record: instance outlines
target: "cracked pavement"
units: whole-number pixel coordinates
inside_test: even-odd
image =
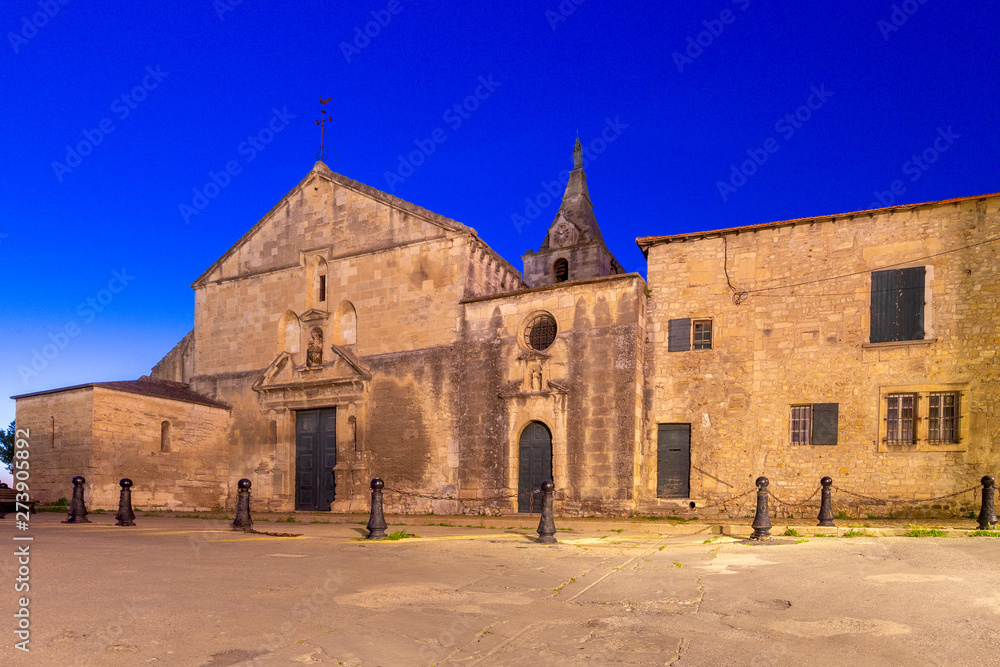
[[[1000,648],[994,629],[1000,617],[999,541],[994,538],[778,538],[770,543],[746,544],[732,538],[588,529],[558,532],[559,546],[536,545],[533,530],[407,525],[420,538],[378,543],[358,540],[364,529],[353,524],[286,524],[280,531],[303,534],[295,539],[233,533],[223,521],[140,517],[137,528],[114,528],[103,515],[88,525],[60,525],[61,514],[40,514],[32,520],[31,654],[15,651],[9,638],[0,654],[5,664],[112,665],[440,665],[613,664],[636,665],[961,665],[977,663]],[[3,616],[12,619],[14,592],[3,596]],[[13,581],[12,558],[0,562],[3,578]],[[11,524],[0,525],[9,541]]]

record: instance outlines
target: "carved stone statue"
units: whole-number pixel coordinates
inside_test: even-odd
[[[531,375],[531,391],[542,391],[542,370],[540,366],[536,366],[532,368]]]
[[[322,364],[323,350],[323,335],[321,329],[313,329],[307,349],[307,366],[317,366]]]
[[[574,169],[581,169],[583,165],[582,146],[578,136],[576,142],[574,146],[573,152],[574,164]]]

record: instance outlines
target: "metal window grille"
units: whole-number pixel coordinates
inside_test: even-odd
[[[322,274],[319,278],[319,288],[318,301],[322,302],[326,302],[326,276]]]
[[[528,347],[540,351],[547,349],[555,340],[557,333],[557,328],[555,320],[550,316],[546,314],[535,316],[528,325],[525,331],[524,337],[525,343]]]
[[[806,445],[810,444],[811,437],[812,405],[805,405],[803,406],[792,406],[791,411],[791,443],[798,445]]]
[[[712,349],[712,320],[702,320],[693,322],[693,347],[695,350],[702,349]]]
[[[958,392],[940,392],[929,394],[929,440],[934,442],[951,443],[958,442],[958,434],[959,396]]]
[[[887,396],[886,419],[886,441],[895,444],[914,444],[916,440],[916,394],[891,394]]]

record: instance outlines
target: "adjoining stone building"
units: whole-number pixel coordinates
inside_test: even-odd
[[[524,276],[486,245],[471,228],[330,171],[321,162],[195,282],[195,328],[143,378],[131,383],[101,383],[18,396],[17,427],[31,429],[33,441],[51,439],[49,448],[32,445],[33,492],[42,503],[66,495],[71,475],[87,476],[91,504],[113,507],[119,477],[133,477],[140,507],[209,508],[231,504],[237,479],[252,479],[255,506],[277,510],[366,510],[371,477],[379,476],[397,493],[386,493],[387,511],[508,512],[537,510],[534,492],[544,478],[556,481],[557,511],[569,514],[671,513],[719,501],[745,489],[762,473],[792,500],[811,493],[819,476],[829,473],[847,488],[902,497],[959,490],[996,466],[1000,380],[994,355],[1000,336],[1000,287],[996,260],[1000,196],[988,196],[707,232],[637,239],[648,260],[648,280],[625,272],[605,244],[589,196],[578,143],[562,204],[537,251],[524,255]]]
[[[792,502],[813,493],[821,476],[830,475],[840,487],[882,498],[906,499],[938,497],[975,485],[983,474],[1000,472],[1000,257],[1000,195],[989,195],[815,218],[636,240],[647,258],[649,299],[641,499],[669,495],[717,501],[749,487],[756,475],[768,475],[774,492]],[[971,504],[972,494],[944,504]]]

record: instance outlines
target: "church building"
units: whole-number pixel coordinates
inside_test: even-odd
[[[33,493],[41,503],[67,495],[71,476],[85,475],[90,506],[115,507],[122,476],[134,479],[133,502],[142,508],[207,509],[233,505],[237,479],[251,479],[255,508],[275,510],[366,511],[372,477],[386,481],[386,512],[506,513],[538,511],[538,484],[554,480],[557,513],[577,515],[660,514],[696,509],[747,490],[761,473],[791,500],[808,496],[824,474],[862,493],[910,498],[959,490],[1000,469],[1000,372],[995,354],[1000,340],[1000,194],[637,240],[648,262],[648,279],[625,271],[605,243],[588,192],[578,140],[563,201],[538,250],[524,254],[522,274],[481,240],[474,229],[333,172],[322,162],[194,282],[195,328],[139,380],[81,385],[17,396],[17,428],[31,428]]]

